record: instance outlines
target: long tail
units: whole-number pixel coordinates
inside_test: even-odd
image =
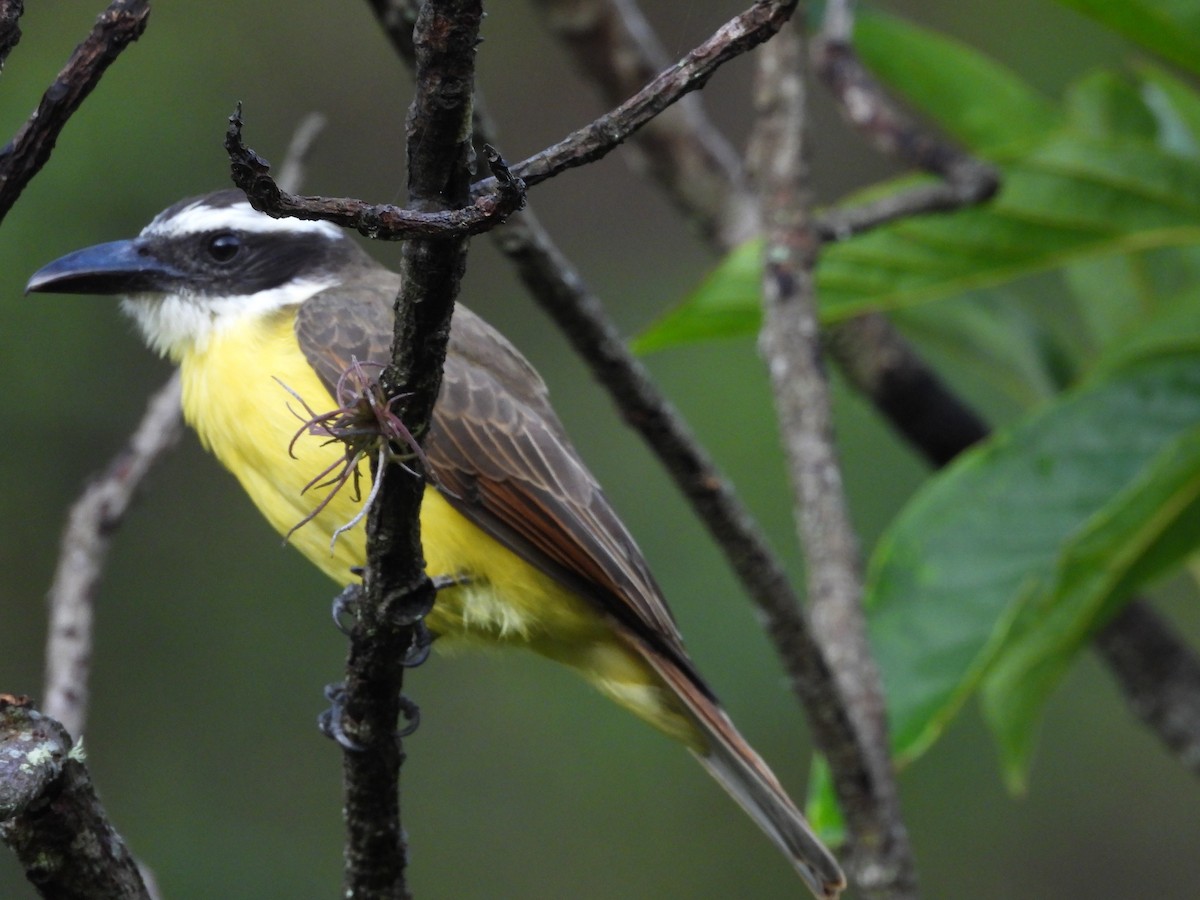
[[[767,765],[740,734],[724,711],[693,679],[664,655],[652,651],[633,639],[645,660],[679,699],[704,738],[705,749],[692,751],[703,766],[739,804],[789,859],[811,892],[822,900],[833,900],[846,886],[845,878],[835,858],[814,833]]]

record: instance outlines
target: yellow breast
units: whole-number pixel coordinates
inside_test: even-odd
[[[698,733],[658,678],[593,607],[482,531],[458,512],[434,488],[426,488],[421,513],[422,540],[429,574],[463,576],[464,585],[440,591],[427,625],[441,638],[437,644],[469,642],[519,644],[577,669],[601,691],[672,736],[698,747]],[[314,477],[342,457],[342,445],[305,431],[303,422],[310,417],[296,395],[318,415],[331,409],[332,397],[300,351],[294,334],[292,310],[284,310],[244,327],[228,327],[214,333],[205,347],[180,353],[184,414],[204,444],[233,474],[276,531],[286,535],[326,499],[327,488],[307,487]],[[365,527],[362,521],[332,540],[334,533],[355,518],[370,487],[370,474],[364,461],[359,496],[346,484],[313,519],[292,533],[290,543],[340,585],[356,580],[351,570],[365,561]]]
[[[205,347],[182,356],[184,413],[204,444],[233,474],[276,531],[285,535],[326,499],[327,487],[305,487],[319,473],[342,457],[342,445],[304,431],[304,421],[310,415],[292,394],[298,395],[315,413],[327,412],[334,404],[324,385],[298,349],[290,310],[283,310],[253,328],[232,327],[215,334]],[[469,522],[432,488],[427,490],[420,519],[428,570],[433,575],[465,575],[471,583],[443,593],[429,624],[436,632],[452,636],[533,642],[546,633],[581,638],[606,630],[590,607]],[[370,472],[363,462],[360,497],[349,483],[336,493],[321,512],[291,535],[290,543],[339,584],[355,580],[350,570],[365,560],[365,532],[361,522],[332,541],[333,533],[355,517],[370,486]]]

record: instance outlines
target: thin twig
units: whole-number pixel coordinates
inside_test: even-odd
[[[823,370],[816,307],[815,270],[821,241],[812,223],[812,194],[808,172],[805,95],[799,35],[787,28],[759,52],[756,86],[757,121],[751,143],[763,196],[764,260],[763,271],[764,320],[759,348],[766,361],[791,480],[797,527],[806,562],[809,614],[813,632],[833,670],[837,687],[854,727],[856,767],[831,766],[835,788],[851,835],[849,873],[865,897],[915,897],[915,870],[892,771],[881,680],[866,638],[859,546],[849,517],[835,441],[829,387]]]
[[[985,168],[963,168],[966,176],[923,184],[864,203],[830,208],[817,216],[813,227],[824,242],[834,242],[848,239],[902,219],[925,214],[951,212],[984,202],[991,198],[998,188],[998,181],[990,179],[994,173]],[[982,177],[976,177],[976,172],[983,172]]]
[[[71,736],[84,734],[88,707],[94,597],[112,540],[143,480],[159,458],[176,444],[182,430],[180,410],[180,379],[177,371],[150,399],[145,414],[126,445],[111,462],[103,474],[89,486],[71,508],[62,541],[55,574],[48,597],[50,623],[46,651],[46,675],[43,708],[46,715],[59,721]]]
[[[286,152],[284,160],[276,180],[282,190],[294,192],[304,183],[308,158],[317,138],[327,125],[327,119],[323,114],[314,111],[307,114],[296,127]]]
[[[703,87],[720,66],[770,38],[791,15],[796,0],[761,0],[733,19],[675,65],[666,69],[626,102],[551,147],[472,186],[473,204],[433,211],[405,210],[386,204],[367,204],[347,198],[299,197],[281,192],[268,174],[269,164],[240,141],[240,114],[233,116],[226,143],[235,183],[247,193],[256,209],[271,215],[327,220],[380,239],[451,237],[488,231],[523,203],[523,189],[570,169],[600,159],[690,92]],[[371,4],[402,56],[406,53],[407,41],[398,33],[409,12],[403,4],[378,0]]]
[[[388,204],[374,204],[355,199],[297,195],[287,191],[269,174],[270,164],[242,141],[242,108],[240,102],[230,118],[225,143],[230,160],[232,181],[244,191],[254,208],[270,216],[329,221],[342,227],[355,229],[367,237],[380,240],[439,239],[458,239],[490,230],[524,205],[526,187],[519,177],[515,177],[502,157],[493,150],[487,159],[492,172],[489,189],[471,201],[465,197],[461,207],[418,210]]]
[[[413,42],[413,32],[421,0],[367,0],[385,34],[389,39],[397,55],[411,67],[415,62],[415,48]]]
[[[687,94],[702,88],[722,65],[766,41],[786,23],[796,7],[796,0],[758,0],[749,9],[730,20],[705,41],[658,75],[633,96],[619,106],[572,133],[556,144],[511,167],[513,174],[521,178],[531,187],[567,170],[602,158]],[[491,178],[474,186],[475,191],[491,189]]]
[[[125,48],[143,34],[150,11],[148,0],[115,0],[100,16],[88,37],[75,49],[66,65],[43,95],[37,109],[22,126],[12,140],[0,150],[0,221],[5,217],[29,181],[47,161],[66,122],[97,84],[108,67]]]
[[[706,238],[731,247],[753,236],[758,226],[757,204],[736,151],[711,124],[703,110],[701,93],[687,96],[648,123],[627,147],[632,163],[659,183],[681,213],[693,221]],[[640,90],[671,63],[670,58],[633,0],[536,0],[534,6],[543,14],[543,21],[570,52],[570,61],[595,82],[605,103],[615,106]]]
[[[135,860],[109,821],[92,785],[80,748],[57,721],[36,711],[26,699],[0,695],[0,839],[14,851],[29,880],[46,898],[110,898],[114,900],[152,900]]]
[[[364,600],[356,606],[343,698],[345,732],[361,746],[344,752],[344,817],[347,829],[343,894],[357,898],[406,897],[407,846],[400,823],[399,773],[403,752],[397,726],[402,711],[415,721],[416,707],[401,696],[404,656],[417,641],[421,620],[431,607],[435,591],[423,568],[418,517],[424,484],[393,465],[375,473],[383,482],[379,499],[368,516],[368,557],[364,575]],[[423,213],[463,207],[469,196],[470,131],[474,85],[474,58],[483,11],[479,0],[448,0],[423,5],[416,24],[416,72],[414,97],[408,116],[408,162],[410,207]],[[466,259],[465,238],[436,241],[411,240],[404,243],[391,363],[381,377],[389,397],[403,394],[396,413],[416,436],[425,435],[440,385],[452,313]]]
[[[850,210],[833,210],[822,224],[822,233],[828,240],[842,239],[901,218],[921,213],[953,210],[986,201],[999,189],[999,176],[995,169],[917,124],[894,103],[861,62],[852,45],[853,15],[850,0],[831,0],[826,6],[822,30],[812,39],[814,69],[837,102],[845,119],[871,141],[879,152],[937,176],[942,179]]]

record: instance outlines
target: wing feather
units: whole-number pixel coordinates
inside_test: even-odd
[[[441,389],[426,447],[434,482],[454,508],[491,536],[592,603],[651,644],[667,652],[705,694],[710,693],[687,658],[678,629],[639,549],[567,438],[550,405],[544,383],[531,366],[505,338],[460,304],[455,311]],[[301,304],[295,328],[303,353],[331,391],[351,361],[385,363],[391,340],[392,302],[399,287],[398,276],[323,291]]]

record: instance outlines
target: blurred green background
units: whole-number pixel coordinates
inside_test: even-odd
[[[299,118],[316,109],[330,121],[312,156],[306,192],[402,201],[402,125],[410,84],[364,4],[248,0],[235,4],[159,3],[144,37],[121,57],[64,132],[55,155],[0,228],[0,414],[8,423],[0,517],[0,691],[39,695],[46,592],[65,510],[86,479],[118,449],[168,368],[145,351],[109,300],[21,296],[27,275],[62,252],[135,233],[162,206],[227,182],[222,136],[235,101],[244,100],[247,143],[278,163]],[[190,434],[155,474],[117,539],[99,598],[92,709],[86,743],[94,777],[114,819],[169,898],[328,897],[338,892],[341,840],[338,751],[315,730],[323,684],[339,679],[345,644],[327,618],[333,587],[277,538]],[[682,751],[547,662],[518,655],[435,657],[407,680],[424,713],[421,729],[408,743],[403,814],[412,844],[412,882],[417,898],[798,897],[801,885],[758,831]],[[1194,897],[1200,880],[1195,784],[1131,718],[1102,667],[1088,659],[1054,701],[1027,798],[1005,796],[987,736],[973,710],[901,782],[926,897]],[[694,656],[746,734],[800,797],[809,754],[804,725],[774,657],[723,561],[666,479],[483,238],[474,242],[465,298],[520,346],[547,377],[563,419],[640,542],[673,605]],[[685,295],[716,260],[618,154],[534,189],[531,200],[567,252],[630,333]],[[799,578],[794,532],[765,380],[750,340],[658,354],[647,362],[736,483]],[[591,119],[601,108],[523,3],[490,5],[479,71],[510,160],[524,157]],[[913,2],[884,5],[991,52],[1051,94],[1082,69],[1127,58],[1120,42],[1051,2]],[[867,548],[923,477],[925,468],[856,399],[839,393],[839,425],[855,519]],[[30,5],[0,84],[0,135],[14,132],[101,7],[97,1]],[[823,97],[815,97],[814,176],[823,201],[894,172],[843,127]],[[741,7],[737,2],[645,0],[670,54],[680,55]],[[742,59],[719,74],[704,93],[713,115],[740,146],[748,128],[751,63]],[[998,422],[1016,410],[971,372],[945,372]],[[34,897],[10,856],[0,853],[0,899]],[[1166,592],[1162,603],[1189,634],[1200,633],[1195,604]],[[380,259],[395,261],[396,246],[375,246]]]

